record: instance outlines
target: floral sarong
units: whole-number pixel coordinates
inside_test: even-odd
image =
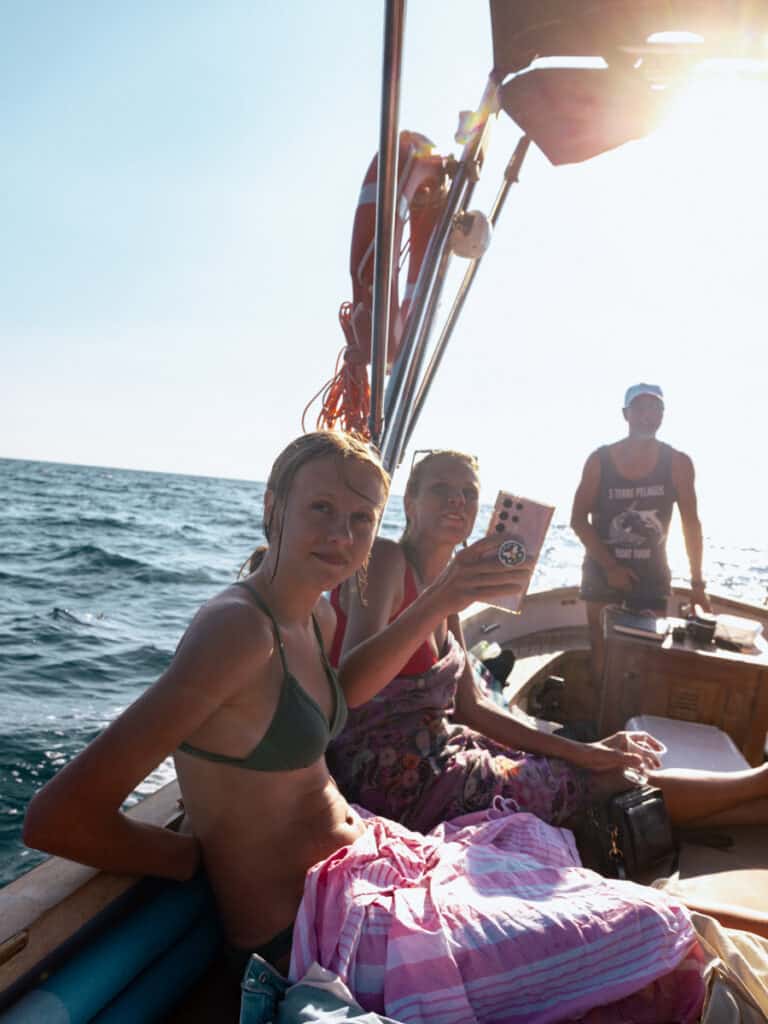
[[[588,787],[586,774],[562,761],[516,751],[487,738],[468,727],[450,722],[457,684],[465,665],[465,652],[449,632],[444,654],[431,670],[419,677],[397,677],[364,706],[350,710],[347,726],[326,752],[329,768],[347,800],[425,833],[441,822],[489,807],[495,796],[514,801],[519,810],[529,812],[552,824],[561,824],[585,804]]]
[[[409,1024],[542,1024],[577,1020],[589,1024],[688,1024],[698,1018],[704,995],[703,958],[685,909],[654,889],[606,879],[580,866],[570,831],[550,827],[531,814],[511,813],[500,800],[490,810],[442,825],[426,837],[387,820],[366,815],[366,831],[352,844],[309,870],[294,930],[290,977],[301,978],[314,961],[339,975],[364,1008]]]

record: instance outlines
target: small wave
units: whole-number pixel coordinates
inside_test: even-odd
[[[209,583],[214,581],[208,574],[199,569],[183,572],[156,566],[141,560],[109,551],[96,545],[86,544],[70,548],[49,560],[60,565],[73,566],[69,571],[83,574],[100,573],[111,570],[117,570],[124,579],[127,575],[132,580],[143,583]]]
[[[105,528],[111,530],[132,531],[135,527],[135,523],[129,520],[125,520],[112,516],[105,515],[101,516],[85,516],[79,513],[76,520],[62,520],[62,524],[76,527],[78,529],[85,527],[92,528]]]
[[[152,681],[166,669],[173,652],[151,645],[140,645],[106,652],[100,645],[91,656],[81,655],[67,658],[49,656],[30,666],[23,676],[18,675],[27,693],[35,691],[44,695],[53,683],[53,693],[65,679],[70,693],[98,692],[101,698],[110,694],[126,693],[127,687],[142,686]]]
[[[54,607],[51,613],[51,617],[55,620],[61,620],[87,626],[91,626],[105,619],[104,613],[76,613],[64,608],[58,607]]]
[[[0,571],[0,582],[7,582],[18,586],[22,585],[27,588],[32,589],[45,589],[49,584],[42,576],[28,576],[23,574]]]
[[[49,559],[53,562],[81,560],[90,568],[98,569],[109,568],[123,568],[129,566],[142,564],[134,559],[110,551],[106,551],[94,544],[79,544]]]
[[[10,730],[13,717],[9,707],[13,705],[18,723],[24,726],[30,714],[40,714],[45,711],[60,714],[63,706],[84,707],[93,703],[127,703],[137,696],[167,668],[173,653],[173,647],[165,649],[151,645],[111,645],[111,650],[105,649],[103,634],[89,631],[69,637],[65,644],[39,643],[30,651],[3,647],[0,659],[0,676],[3,680],[4,694],[4,712],[0,719],[1,726]]]
[[[86,515],[79,511],[70,515],[65,515],[58,509],[47,514],[36,514],[34,522],[36,529],[44,528],[49,529],[61,528],[74,531],[78,531],[84,528],[130,531],[136,527],[134,522],[107,515],[93,516]],[[7,515],[4,520],[11,526],[18,524],[22,528],[29,526],[29,513],[24,509],[19,515]]]
[[[145,563],[129,557],[108,551],[96,545],[86,544],[68,548],[60,554],[50,559],[54,562],[65,562],[76,561],[80,563],[79,570],[101,570],[113,568],[125,569],[144,568]]]
[[[131,637],[125,635],[125,629],[120,635],[118,625],[101,613],[94,615],[87,613],[76,614],[62,608],[56,608],[45,613],[22,614],[3,616],[5,629],[0,630],[0,648],[21,663],[32,661],[38,664],[70,652],[84,653],[88,655],[93,651],[104,651],[108,643],[118,641],[130,642]]]

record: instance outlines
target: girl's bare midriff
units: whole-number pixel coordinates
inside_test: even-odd
[[[191,828],[201,843],[206,870],[214,890],[228,939],[233,945],[248,950],[263,944],[294,921],[302,895],[306,873],[314,864],[355,841],[365,828],[360,818],[348,805],[331,778],[323,758],[306,769],[287,772],[260,772],[203,761],[182,753],[176,756],[177,771]]]

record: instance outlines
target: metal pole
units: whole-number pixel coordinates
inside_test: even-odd
[[[483,257],[481,256],[471,262],[467,269],[426,371],[409,417],[402,450],[406,450],[440,364],[471,286]],[[505,169],[504,178],[489,216],[490,223],[494,229],[512,185],[518,182],[520,169],[530,146],[530,138],[524,134],[520,139]]]
[[[419,332],[412,350],[412,357],[404,373],[405,381],[402,387],[398,409],[392,423],[392,429],[386,434],[386,444],[383,455],[383,462],[389,473],[393,473],[400,463],[401,454],[404,449],[403,440],[412,400],[424,362],[430,329],[435,318],[452,253],[445,243],[440,254],[440,259],[428,297]]]
[[[371,365],[371,402],[369,420],[371,439],[376,446],[380,445],[383,426],[383,401],[390,319],[390,303],[393,266],[393,248],[397,169],[400,88],[405,15],[405,0],[387,0],[385,18],[383,47],[382,90],[377,186],[372,316]]]
[[[414,295],[409,319],[402,345],[400,358],[407,367],[401,374],[405,379],[399,394],[388,395],[387,411],[397,405],[397,410],[391,420],[388,414],[386,426],[386,441],[383,453],[384,466],[391,472],[396,469],[401,457],[406,420],[409,414],[418,375],[422,365],[427,341],[437,307],[450,255],[447,244],[455,213],[469,202],[477,180],[484,147],[487,140],[490,114],[496,111],[498,83],[492,73],[486,85],[479,108],[481,120],[473,136],[464,148],[441,219],[430,241]]]

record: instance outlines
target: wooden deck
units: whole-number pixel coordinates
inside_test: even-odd
[[[716,918],[726,927],[743,929],[768,938],[768,826],[731,826],[727,829],[702,830],[699,842],[695,831],[687,832],[680,848],[678,869],[661,887],[691,908]],[[721,848],[705,845],[713,839],[727,839],[732,844]]]

